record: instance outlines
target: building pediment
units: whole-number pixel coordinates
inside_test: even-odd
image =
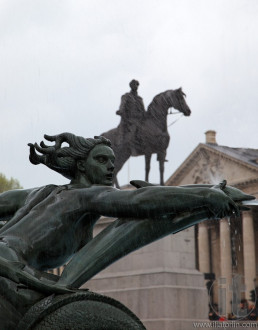
[[[239,157],[235,157],[234,154],[228,152],[226,148],[204,144],[199,144],[196,148],[182,164],[167,181],[165,185],[202,184],[200,183],[209,184],[216,184],[225,178],[229,184],[235,186],[243,185],[246,182],[254,181],[258,180],[258,165],[245,161]]]

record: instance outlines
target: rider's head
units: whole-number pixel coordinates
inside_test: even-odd
[[[88,139],[69,133],[64,133],[54,136],[44,136],[49,141],[55,141],[55,146],[46,146],[42,141],[40,145],[36,144],[29,144],[30,148],[30,161],[34,164],[43,164],[56,171],[69,179],[74,180],[79,178],[80,183],[82,178],[86,178],[89,183],[94,184],[101,184],[110,185],[112,182],[112,174],[114,170],[114,154],[111,148],[111,142],[103,136],[95,136],[94,139],[88,138]],[[68,146],[61,147],[63,142],[67,142]],[[41,155],[37,154],[36,150],[43,154]]]
[[[129,84],[130,87],[132,91],[135,91],[133,92],[137,91],[139,84],[139,82],[138,81],[133,79]]]

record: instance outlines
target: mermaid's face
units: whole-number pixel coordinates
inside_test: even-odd
[[[113,150],[108,146],[103,144],[99,144],[92,149],[89,154],[86,160],[82,160],[83,166],[85,170],[85,175],[89,182],[92,184],[106,185],[111,186],[113,181],[113,177],[114,167],[115,156]]]

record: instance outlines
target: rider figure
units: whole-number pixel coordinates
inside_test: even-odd
[[[138,95],[137,90],[138,90],[139,82],[133,79],[129,84],[131,91],[125,94],[121,97],[121,103],[119,109],[116,113],[122,117],[123,131],[125,134],[129,132],[131,137],[135,137],[140,129],[145,116],[145,110],[142,98]]]

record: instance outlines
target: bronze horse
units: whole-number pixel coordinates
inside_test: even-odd
[[[100,135],[102,135],[110,140],[116,157],[115,165],[114,182],[118,188],[119,187],[116,176],[130,156],[136,156],[145,155],[145,179],[147,182],[149,177],[151,154],[157,154],[157,160],[159,161],[160,177],[160,184],[164,186],[164,165],[166,154],[166,150],[169,144],[170,138],[167,127],[167,117],[169,108],[174,108],[186,116],[190,116],[191,111],[185,100],[185,95],[181,88],[174,90],[168,90],[159,94],[154,97],[147,110],[143,121],[138,128],[128,128],[128,124],[122,115],[121,121],[117,128],[112,129]]]

